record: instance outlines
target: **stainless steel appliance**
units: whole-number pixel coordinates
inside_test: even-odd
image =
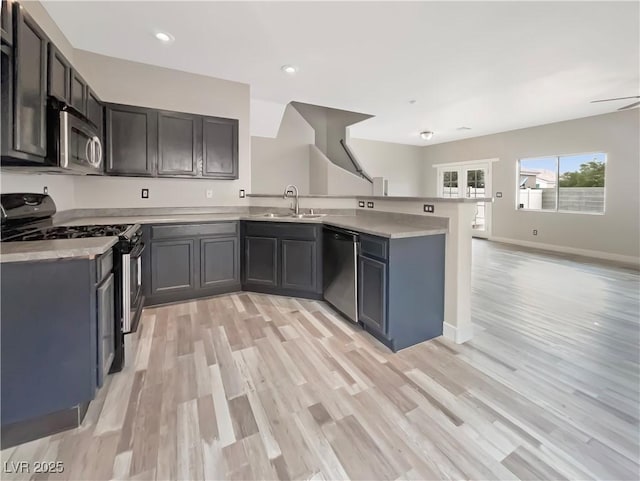
[[[52,226],[52,218],[56,211],[55,203],[49,195],[39,194],[19,193],[19,194],[1,194],[0,210],[2,225],[2,242],[35,241],[85,238],[92,237],[118,236],[118,240],[113,249],[113,273],[116,280],[115,287],[115,295],[114,356],[110,372],[120,371],[124,365],[124,334],[136,331],[144,302],[141,283],[141,256],[145,246],[142,242],[142,233],[139,224],[58,226]]]
[[[323,287],[324,299],[351,321],[358,322],[358,306],[357,299],[358,269],[357,262],[359,250],[359,237],[358,233],[326,225],[323,230]]]
[[[101,140],[101,134],[96,126],[79,112],[67,105],[59,102],[55,99],[51,98],[49,102],[48,119],[48,160],[64,171],[82,174],[103,174],[103,148]]]

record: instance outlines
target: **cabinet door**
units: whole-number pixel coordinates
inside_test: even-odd
[[[71,102],[70,86],[71,88],[71,65],[56,47],[53,43],[49,43],[48,50],[48,85],[47,89],[49,95],[67,103]]]
[[[278,242],[278,238],[245,236],[245,245],[244,282],[248,284],[256,284],[275,287],[278,285],[278,254],[277,250]]]
[[[77,71],[73,70],[71,72],[71,84],[70,86],[71,106],[86,116],[87,110],[87,84]]]
[[[17,7],[16,14],[14,73],[15,82],[13,86],[14,93],[13,126],[13,149],[30,160],[43,162],[46,155],[46,105],[47,93],[46,89],[47,77],[47,37],[30,16],[21,9]]]
[[[282,239],[281,244],[282,262],[281,260],[282,276],[281,288],[290,289],[309,291],[317,291],[317,249],[315,241],[295,240]]]
[[[107,173],[141,176],[148,176],[153,175],[156,161],[157,143],[157,114],[152,111],[136,107],[116,105],[108,105],[106,112],[106,132],[108,144],[107,153]]]
[[[206,177],[225,179],[238,179],[238,121],[231,119],[222,119],[218,118],[202,117],[203,145],[203,164],[202,175]]]
[[[379,332],[384,334],[386,333],[387,301],[386,297],[387,271],[387,264],[367,257],[359,256],[358,298],[359,320]]]
[[[158,112],[158,175],[172,176],[179,175],[195,176],[197,172],[198,162],[201,148],[199,140],[200,134],[200,117],[172,112]]]
[[[98,129],[100,139],[103,140],[104,138],[104,107],[100,100],[95,93],[91,89],[87,89],[87,117]]]
[[[114,280],[114,275],[110,274],[108,278],[98,287],[97,292],[98,358],[98,387],[102,386],[104,378],[109,371],[114,357],[115,345],[115,332],[116,326],[114,300],[115,302]]]
[[[191,239],[177,240],[155,242],[151,242],[151,295],[190,290],[195,288],[195,259],[194,246],[195,242],[192,238]]]
[[[1,4],[0,23],[0,33],[1,39],[3,44],[12,45],[13,43],[13,17],[12,13],[13,7],[13,0],[2,0]]]
[[[239,268],[238,239],[234,237],[232,238],[213,238],[200,240],[200,288],[206,288],[239,283]]]

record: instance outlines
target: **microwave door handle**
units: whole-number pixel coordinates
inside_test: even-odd
[[[89,164],[93,164],[93,142],[91,138],[89,138],[86,143],[85,150],[86,158]]]
[[[94,140],[95,156],[94,160],[94,164],[97,168],[101,165],[102,159],[102,145],[100,140],[96,135],[93,140]]]

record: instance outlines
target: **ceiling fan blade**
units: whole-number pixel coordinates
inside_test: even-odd
[[[619,100],[633,99],[637,99],[640,98],[640,96],[631,96],[629,97],[613,98],[607,99],[603,99],[591,101],[590,103],[595,103],[612,101]]]
[[[640,101],[639,101],[620,108],[616,110],[623,110],[632,108],[638,106],[640,106]]]

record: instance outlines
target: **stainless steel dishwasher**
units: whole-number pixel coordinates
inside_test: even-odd
[[[355,232],[326,225],[323,230],[323,289],[324,299],[351,321],[358,322],[357,286],[358,282],[358,263],[359,235]]]

